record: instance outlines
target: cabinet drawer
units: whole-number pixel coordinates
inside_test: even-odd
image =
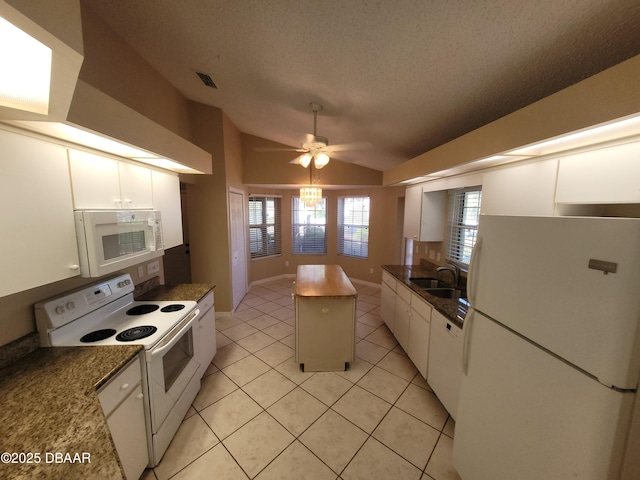
[[[418,296],[412,293],[411,303],[411,307],[421,316],[429,322],[430,322],[432,309],[431,305],[424,300]]]
[[[108,417],[119,403],[123,401],[134,389],[141,381],[140,358],[136,357],[102,388],[98,393],[99,400],[106,416]]]
[[[202,314],[206,313],[214,304],[214,294],[213,290],[212,290],[203,297],[198,303],[198,308],[200,309],[201,313]]]
[[[408,304],[410,304],[412,292],[408,288],[398,283],[397,289],[396,292],[397,294],[402,300]]]
[[[394,277],[385,271],[383,271],[382,274],[382,278],[383,282],[387,284],[392,290],[396,291],[396,281]]]

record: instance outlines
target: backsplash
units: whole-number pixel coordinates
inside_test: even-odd
[[[0,368],[3,368],[8,365],[31,353],[40,347],[39,336],[37,332],[34,332],[0,347]]]

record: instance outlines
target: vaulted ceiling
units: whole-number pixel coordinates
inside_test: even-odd
[[[82,0],[189,99],[221,108],[242,132],[299,148],[306,134],[314,132],[310,102],[318,102],[325,108],[318,114],[317,133],[328,138],[330,144],[368,142],[372,148],[334,153],[334,158],[380,170],[390,168],[640,53],[640,3],[636,0],[317,0],[182,0]],[[206,87],[195,72],[208,73],[218,88]]]

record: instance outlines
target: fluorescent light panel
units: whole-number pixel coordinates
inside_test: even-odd
[[[51,49],[0,16],[0,63],[2,70],[0,77],[0,105],[11,108],[42,114],[47,114],[49,109],[49,100],[51,73],[52,53]]]

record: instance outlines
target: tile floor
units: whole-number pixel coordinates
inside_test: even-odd
[[[189,479],[295,479],[316,480],[386,479],[447,480],[460,478],[450,464],[454,423],[379,316],[380,288],[353,283],[358,290],[356,360],[346,372],[301,372],[294,360],[294,317],[291,279],[283,279],[252,287],[234,315],[217,319],[218,352],[202,380],[201,389],[161,462],[155,469],[146,470],[142,480]]]

